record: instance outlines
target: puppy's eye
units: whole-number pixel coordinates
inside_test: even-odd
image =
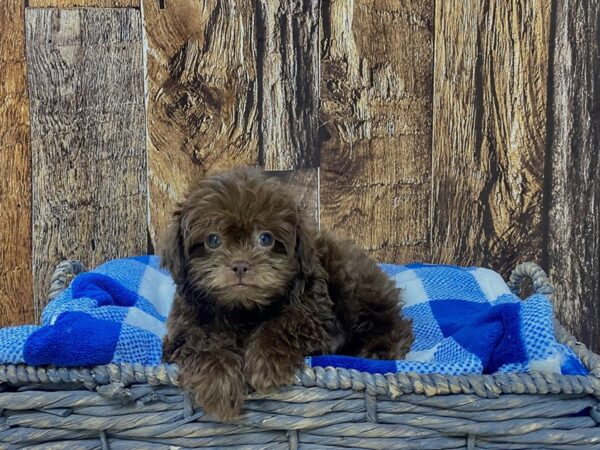
[[[259,244],[264,247],[269,247],[273,245],[274,239],[272,233],[268,232],[262,232],[259,236]]]
[[[221,244],[221,240],[218,234],[216,233],[210,233],[206,238],[206,246],[212,249],[214,249],[218,248]]]

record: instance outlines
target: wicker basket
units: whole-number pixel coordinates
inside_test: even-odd
[[[79,449],[153,449],[178,447],[189,448],[294,449],[335,449],[345,448],[392,449],[498,448],[509,449],[600,449],[600,413],[598,397],[600,393],[600,357],[589,351],[557,324],[557,338],[572,347],[590,370],[590,376],[561,376],[542,373],[450,376],[437,374],[421,375],[410,373],[375,375],[331,368],[305,368],[297,374],[294,386],[269,394],[249,395],[242,418],[229,423],[219,423],[193,406],[189,398],[177,388],[177,367],[170,365],[147,367],[132,365],[112,365],[74,369],[0,365],[0,448]],[[511,277],[511,287],[518,291],[522,280],[528,278],[536,292],[550,294],[551,288],[542,270],[533,263],[519,265]],[[80,263],[69,261],[60,265],[53,278],[51,298],[64,289],[71,278],[83,269]]]

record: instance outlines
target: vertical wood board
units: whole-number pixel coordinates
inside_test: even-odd
[[[258,43],[257,60],[260,88],[261,162],[267,170],[286,170],[314,168],[318,166],[319,71],[320,64],[319,37],[319,0],[295,0],[291,1],[271,0],[258,0],[257,23]]]
[[[31,176],[29,134],[29,118],[26,83],[25,39],[24,32],[24,10],[22,2],[18,0],[4,0],[0,10],[0,79],[0,160],[0,326],[14,325],[31,322],[33,318],[31,259]]]
[[[548,260],[551,278],[555,286],[555,310],[562,323],[579,339],[595,351],[600,351],[600,1],[577,0],[566,3],[556,2],[554,34],[552,39],[553,57],[551,68],[551,139],[548,148],[551,170],[549,184],[551,189],[549,201]]]
[[[254,2],[250,0],[184,0],[169,3],[161,10],[155,0],[144,0],[143,12],[147,43],[148,91],[148,156],[150,197],[151,239],[155,243],[168,222],[174,204],[185,192],[191,180],[208,172],[258,162],[258,99]]]
[[[322,0],[321,106],[322,142],[320,155],[321,217],[322,227],[354,240],[379,261],[396,262],[429,258],[429,218],[431,151],[433,25],[433,1],[420,1]]]
[[[487,0],[482,2],[436,2],[433,153],[432,170],[432,257],[435,262],[488,265],[506,275],[518,261],[540,260],[542,253],[542,196],[544,180],[544,157],[546,126],[548,49],[550,10],[550,0],[513,0],[505,2]]]
[[[26,9],[27,53],[31,117],[33,184],[33,247],[34,295],[37,315],[44,305],[50,277],[56,263],[65,258],[79,258],[91,267],[112,258],[142,254],[147,251],[147,186],[142,59],[142,32],[140,10],[130,9]]]
[[[45,8],[62,8],[85,7],[123,8],[125,7],[136,8],[140,6],[140,0],[28,0],[28,7]]]

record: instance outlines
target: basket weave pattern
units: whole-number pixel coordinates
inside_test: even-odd
[[[141,365],[117,364],[78,369],[0,365],[0,448],[79,449],[156,449],[174,446],[186,448],[312,449],[358,448],[383,449],[503,448],[600,449],[600,401],[600,357],[585,348],[556,323],[556,338],[573,348],[590,372],[590,376],[566,376],[540,373],[450,376],[439,374],[400,373],[381,375],[334,368],[305,367],[296,374],[294,385],[272,393],[248,395],[243,416],[231,422],[220,423],[193,405],[188,395],[177,388],[177,367],[173,365],[146,367]],[[509,283],[512,291],[519,292],[523,280],[530,280],[535,292],[551,295],[552,289],[544,272],[534,263],[523,263],[514,270]],[[83,267],[78,261],[65,261],[57,267],[48,297],[54,298]]]

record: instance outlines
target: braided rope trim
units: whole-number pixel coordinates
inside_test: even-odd
[[[68,285],[73,278],[80,273],[86,271],[85,267],[79,260],[65,260],[58,265],[53,274],[50,287],[47,295],[48,299],[48,302],[52,300],[62,292]]]
[[[560,323],[555,322],[555,331],[557,339],[571,348],[591,373],[587,376],[560,375],[540,372],[484,375],[457,375],[404,373],[374,374],[332,367],[304,367],[296,373],[293,384],[297,386],[324,388],[330,390],[366,391],[368,395],[384,395],[394,398],[404,394],[423,394],[427,396],[455,394],[473,394],[487,398],[495,398],[502,394],[586,394],[600,396],[600,356],[589,350],[565,330]],[[65,383],[82,385],[88,388],[101,390],[112,389],[118,390],[128,385],[146,383],[152,385],[178,385],[178,367],[173,364],[163,364],[156,366],[144,366],[140,364],[109,364],[86,368],[35,367],[26,365],[0,365],[0,383],[19,385],[27,384],[58,385]],[[525,277],[533,280],[535,292],[550,295],[552,287],[542,269],[534,263],[525,263],[518,266],[511,276],[511,289],[517,289]],[[72,276],[85,270],[79,261],[65,261],[59,265],[52,280],[53,292],[63,290]]]

